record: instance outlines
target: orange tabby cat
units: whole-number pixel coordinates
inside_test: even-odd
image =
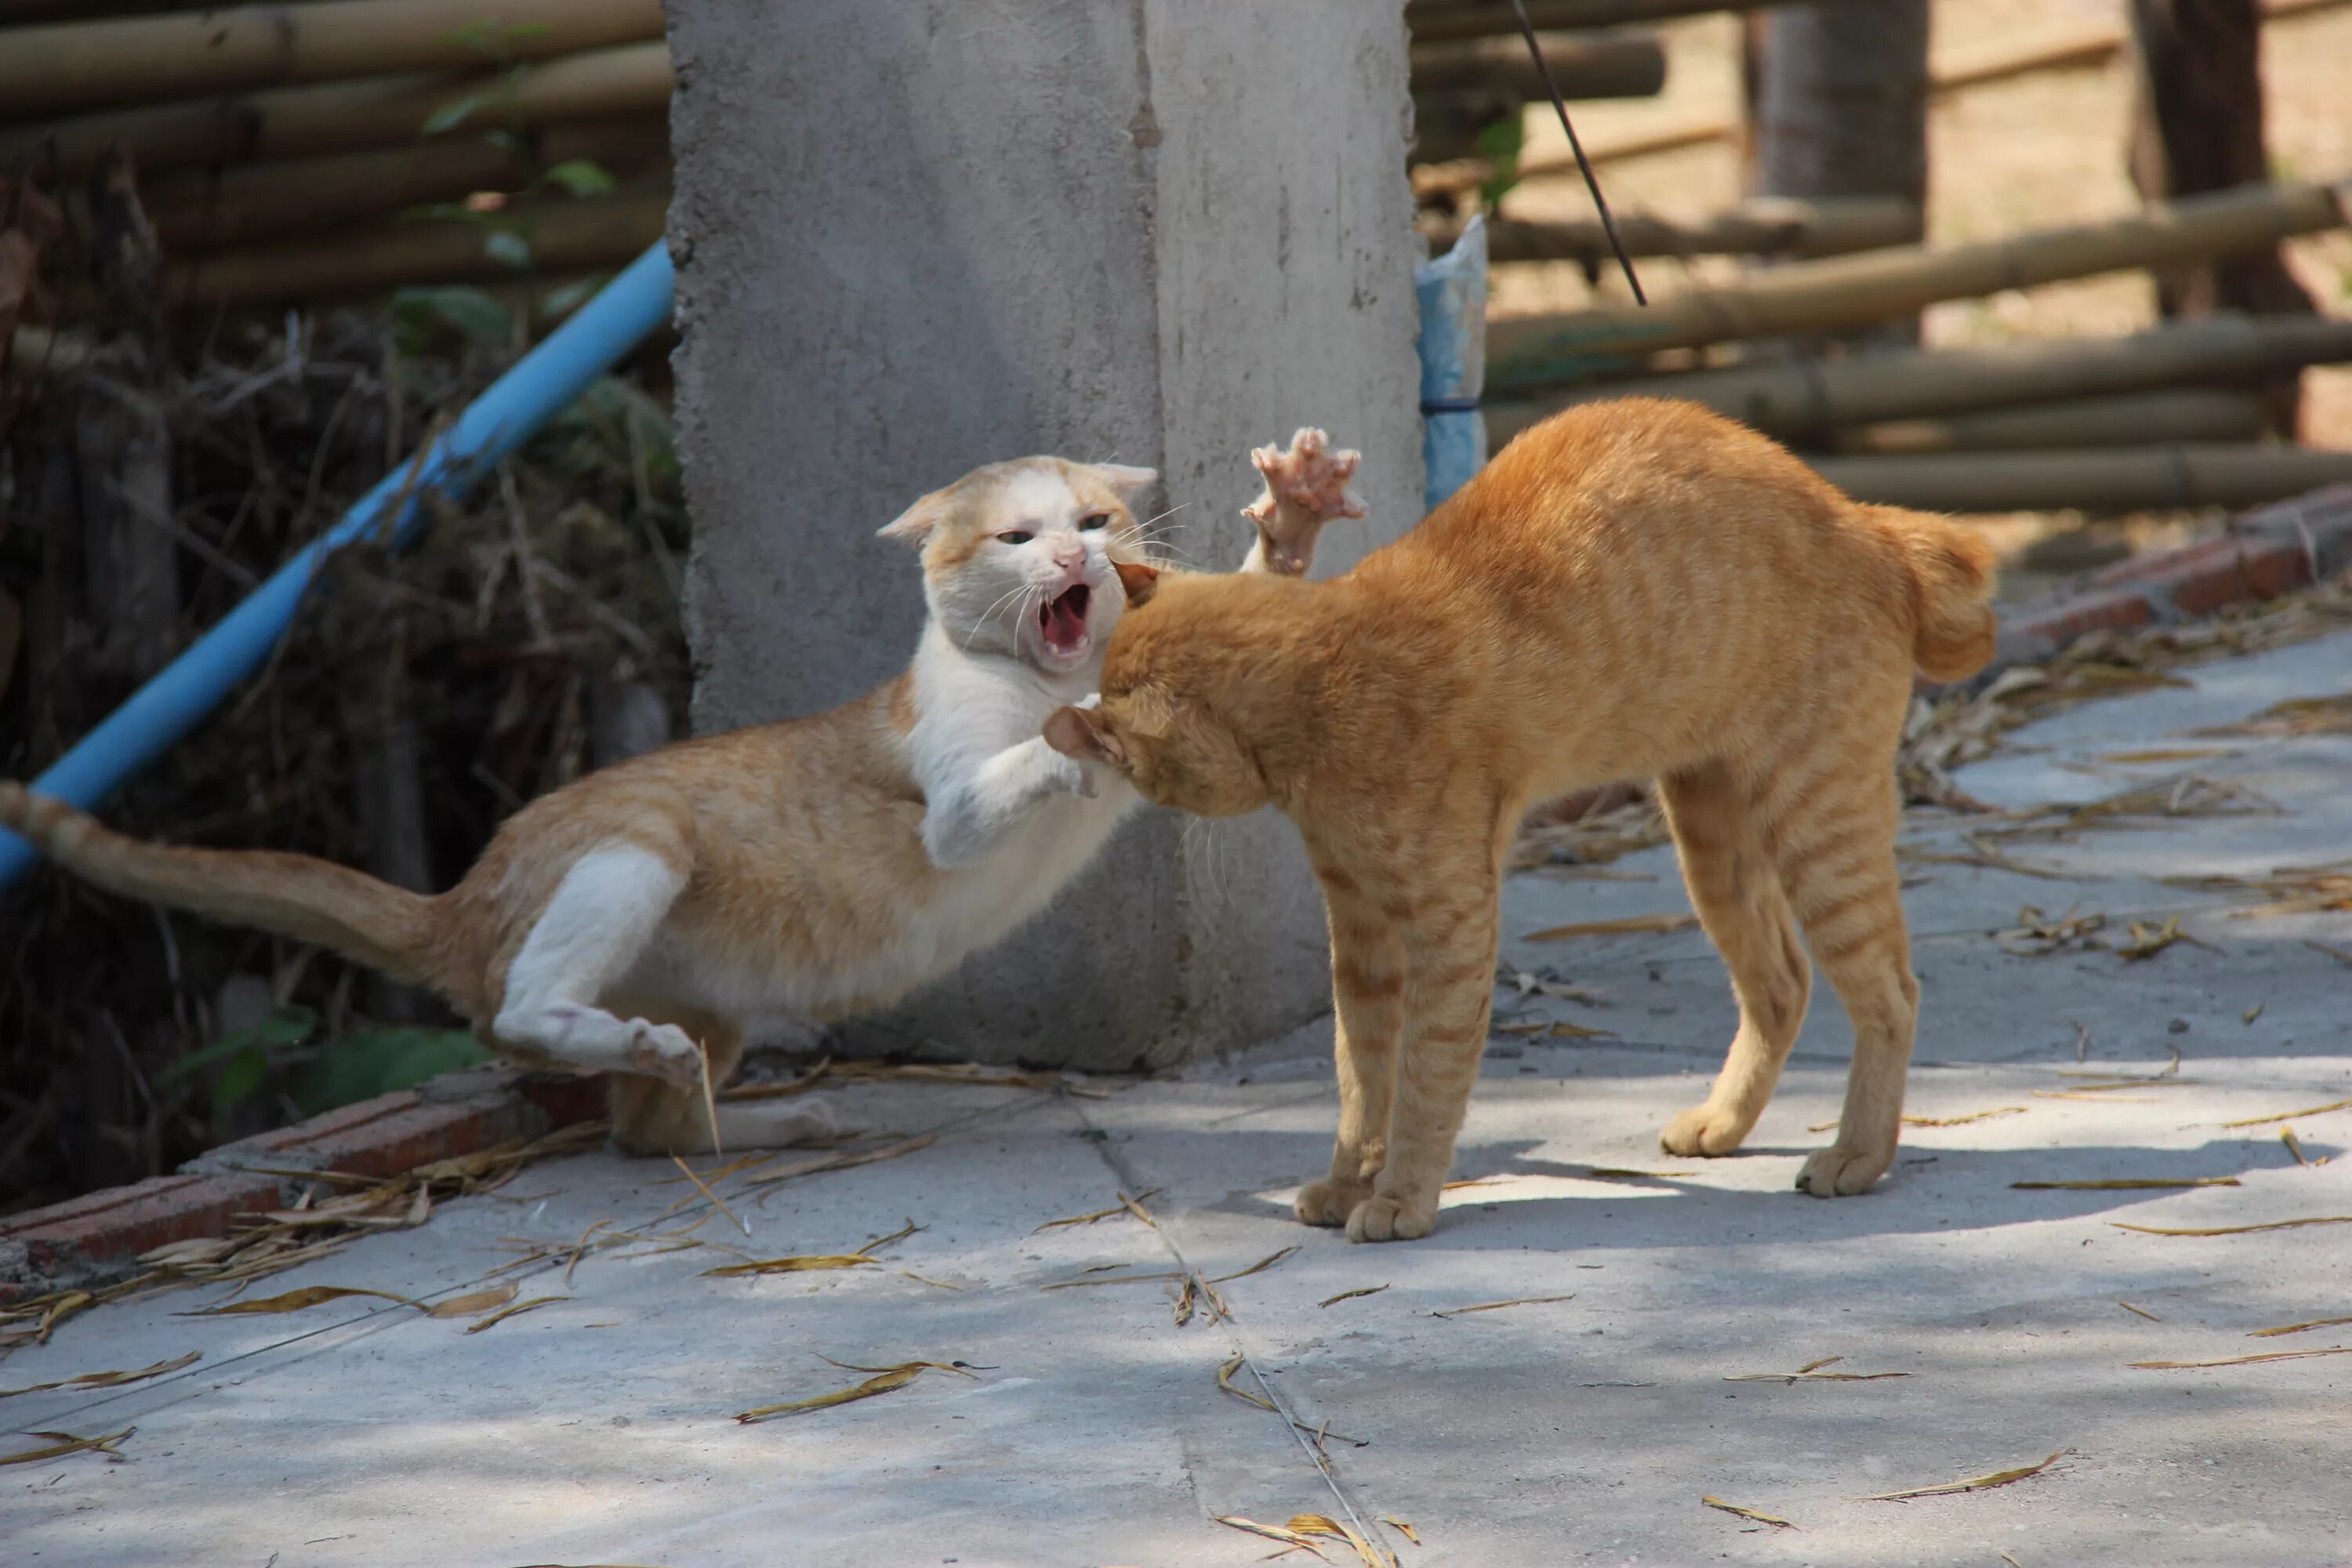
[[[1797,1185],[1819,1197],[1864,1192],[1893,1161],[1917,1006],[1893,848],[1899,808],[1892,764],[1916,669],[1947,680],[1980,669],[1993,649],[1990,548],[1961,527],[1915,512],[1853,503],[1774,442],[1690,404],[1633,399],[1575,407],[1523,434],[1414,531],[1328,584],[1266,577],[1165,578],[1132,601],[1105,659],[1098,706],[1057,710],[1045,731],[1057,751],[1119,771],[1150,800],[1213,816],[1276,805],[1297,824],[1326,896],[1332,954],[1341,1120],[1329,1175],[1298,1194],[1298,1217],[1370,1241],[1428,1234],[1487,1036],[1507,849],[1528,803],[1627,777],[1655,777],[1698,917],[1729,969],[1741,1022],[1710,1095],[1664,1129],[1662,1144],[1678,1156],[1732,1152],[1765,1108],[1805,1013],[1811,983],[1800,928],[1853,1020],[1856,1049],[1837,1139],[1807,1160]]]

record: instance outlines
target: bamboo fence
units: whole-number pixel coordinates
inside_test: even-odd
[[[2125,217],[1950,247],[1903,247],[1776,268],[1723,288],[1696,289],[1642,307],[1629,304],[1494,321],[1488,328],[1489,386],[1501,392],[1580,379],[1653,352],[1768,336],[1831,331],[1887,320],[1937,302],[2107,272],[2242,253],[2288,237],[2341,227],[2346,223],[2343,186],[2293,184],[2248,186],[2144,208]]]
[[[2210,388],[2183,388],[1869,425],[1835,432],[1826,443],[1832,452],[1850,456],[1896,456],[2119,447],[2182,442],[2255,442],[2264,434],[2265,416],[2263,400],[2253,393]]]
[[[2286,498],[2333,484],[2352,481],[2352,452],[2253,446],[2184,444],[2086,450],[1826,458],[1813,460],[1816,470],[1858,501],[1955,512],[2002,512],[2065,510],[2117,512],[2208,506],[2245,507]]]
[[[1622,211],[1615,216],[1628,253],[1640,257],[1738,255],[1811,258],[1906,244],[1919,239],[1923,223],[1918,206],[1899,197],[1864,196],[1808,202],[1786,198],[1755,197],[1732,208],[1687,222],[1655,214]],[[1612,255],[1605,231],[1597,221],[1529,222],[1489,219],[1486,229],[1489,260],[1500,262],[1571,260],[1590,265],[1605,261]],[[1433,247],[1443,250],[1456,237],[1451,229],[1431,234]]]
[[[1494,402],[1485,408],[1491,447],[1496,447],[1539,419],[1574,404],[1633,395],[1686,398],[1781,439],[1817,442],[1832,430],[1886,421],[1927,418],[2056,400],[2106,396],[2197,383],[2244,385],[2266,374],[2321,363],[2352,363],[2352,321],[2302,315],[2259,317],[2221,314],[2117,337],[2019,342],[1986,348],[1881,352],[1842,358],[1685,372],[1592,384],[1538,399]]]
[[[1553,33],[1538,35],[1545,62],[1563,95],[1570,99],[1652,97],[1663,89],[1666,70],[1665,54],[1657,40],[1649,35],[1586,35]],[[1416,95],[1438,95],[1468,90],[1499,91],[1528,101],[1547,99],[1547,90],[1521,37],[1514,36],[1450,44],[1414,43],[1410,49],[1410,79]]]
[[[1712,13],[1746,11],[1769,7],[1783,0],[1526,0],[1531,25],[1539,29],[1605,27],[1629,24],[1647,24]],[[1517,34],[1517,14],[1508,0],[1408,0],[1404,13],[1406,25],[1415,41],[1434,42]]]

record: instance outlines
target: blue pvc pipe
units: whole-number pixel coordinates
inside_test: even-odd
[[[195,727],[269,658],[331,552],[381,531],[396,545],[410,542],[425,519],[424,491],[458,498],[593,381],[670,318],[675,274],[665,246],[657,242],[483,393],[450,428],[356,502],[329,532],[307,546],[29,785],[33,791],[88,810]],[[0,828],[0,890],[13,883],[37,857],[22,837]]]

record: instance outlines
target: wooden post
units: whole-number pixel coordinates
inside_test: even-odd
[[[1927,183],[1926,132],[1928,25],[1927,0],[1822,0],[1763,13],[1764,38],[1757,70],[1752,190],[1758,195],[1808,199],[1852,196],[1893,196],[1923,211]],[[1885,346],[1917,343],[1916,314],[1847,330],[1837,337],[1845,343]]]
[[[2263,11],[2256,0],[2133,0],[2129,8],[2137,65],[2137,91],[2130,153],[2132,178],[2145,199],[2156,202],[2267,180],[2260,48]],[[2314,300],[2289,271],[2276,244],[2231,257],[2201,259],[2156,273],[2158,307],[2167,318],[2231,310],[2273,313],[2314,310]],[[2277,433],[2292,438],[2299,425],[2300,375],[2287,373],[2263,387],[2268,414]]]

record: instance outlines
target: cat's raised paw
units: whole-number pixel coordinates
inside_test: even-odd
[[[1258,525],[1271,569],[1292,575],[1303,573],[1311,559],[1313,544],[1322,525],[1332,517],[1364,517],[1367,508],[1347,488],[1361,459],[1353,449],[1332,450],[1322,430],[1308,427],[1298,430],[1287,450],[1264,447],[1252,451],[1253,462],[1265,480],[1265,490],[1243,512]]]
[[[1859,1194],[1868,1190],[1892,1163],[1892,1150],[1882,1154],[1833,1146],[1809,1156],[1795,1182],[1796,1189],[1822,1198]]]
[[[685,1031],[673,1025],[656,1025],[641,1018],[628,1022],[629,1037],[625,1053],[633,1069],[684,1088],[699,1088],[703,1068],[700,1048]]]
[[[1660,1145],[1665,1152],[1680,1157],[1727,1155],[1737,1152],[1748,1131],[1729,1112],[1705,1103],[1675,1116],[1660,1132]]]
[[[1302,1189],[1295,1201],[1295,1212],[1301,1222],[1312,1226],[1335,1227],[1346,1225],[1354,1210],[1370,1194],[1370,1182],[1340,1182],[1327,1179],[1311,1183]]]
[[[1428,1236],[1434,1227],[1436,1216],[1434,1205],[1418,1209],[1392,1197],[1374,1195],[1358,1205],[1348,1218],[1347,1234],[1350,1242],[1377,1242],[1417,1239]]]

